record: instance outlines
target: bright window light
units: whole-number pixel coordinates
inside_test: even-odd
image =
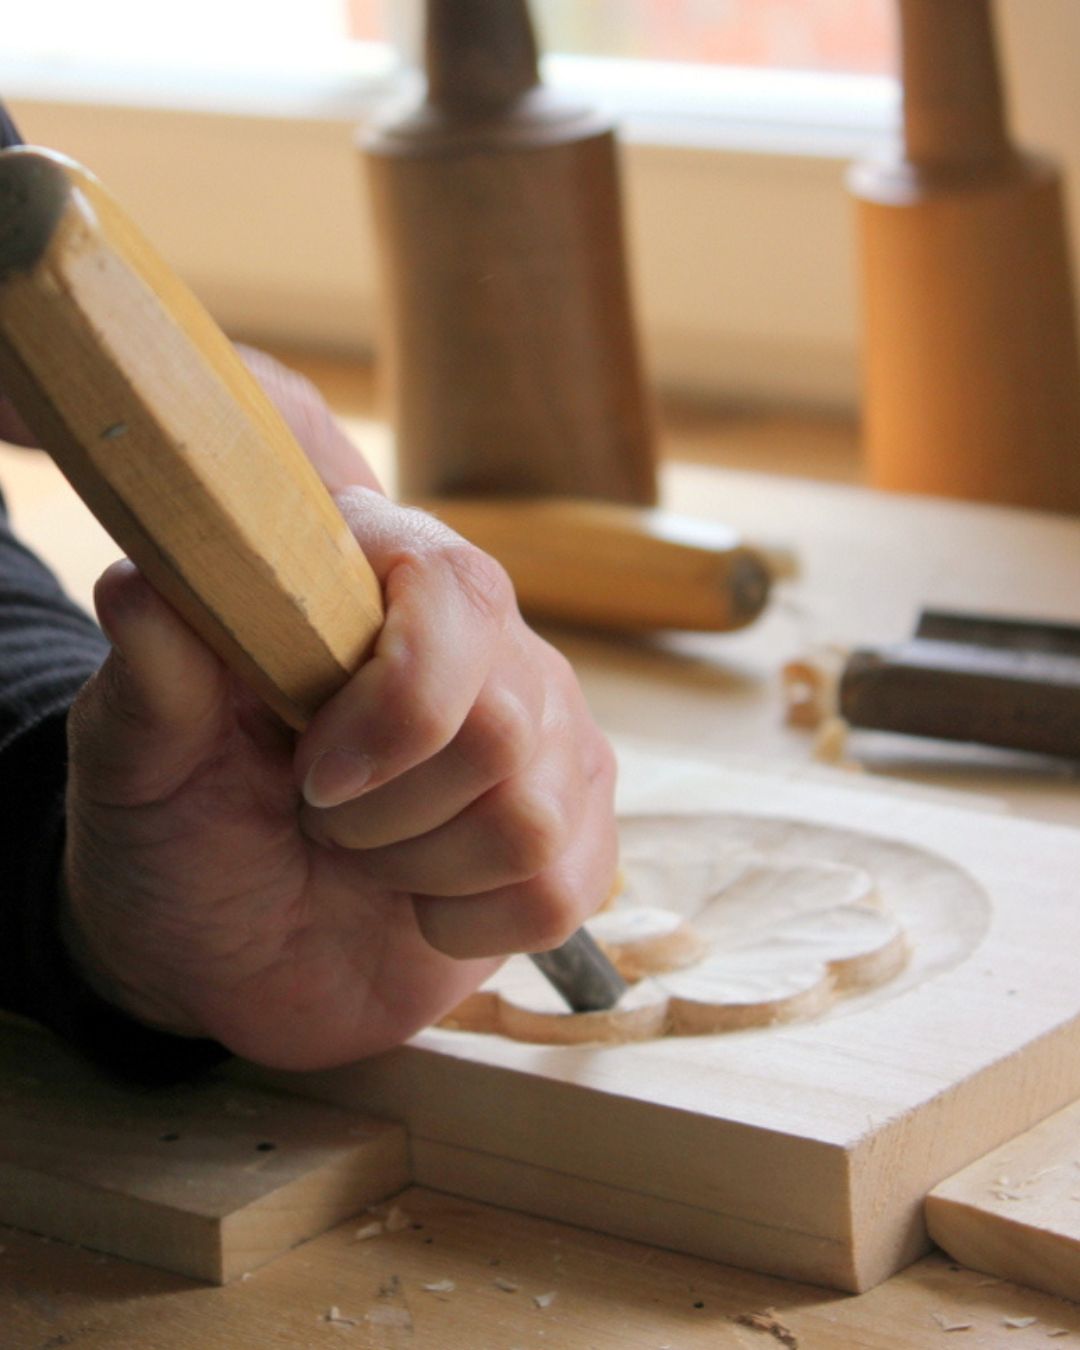
[[[866,74],[891,73],[895,59],[895,0],[587,0],[533,0],[533,7],[547,52],[742,67]]]
[[[35,0],[35,4],[19,5],[3,18],[4,48],[42,57],[67,57],[84,61],[104,58],[112,62],[163,57],[210,66],[235,65],[287,57],[302,60],[334,48],[352,36],[379,37],[378,4],[349,3],[345,0],[185,0],[181,5],[134,0]]]
[[[750,150],[850,155],[877,143],[896,123],[898,100],[894,70],[893,0],[532,0],[549,82],[616,113],[628,134],[639,139]],[[33,0],[5,13],[0,44],[0,95],[252,114],[357,119],[398,86],[404,67],[416,65],[421,48],[422,0],[123,0]]]

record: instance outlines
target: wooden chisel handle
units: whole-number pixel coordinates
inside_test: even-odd
[[[266,396],[215,324],[89,173],[57,154],[19,147],[0,153],[0,381],[26,421],[92,511],[153,584],[239,675],[288,723],[299,729],[366,657],[383,620],[380,589],[372,570],[313,467]]]
[[[773,571],[766,554],[745,543],[733,530],[716,523],[662,510],[581,498],[448,498],[421,503],[449,526],[500,561],[512,579],[523,611],[533,616],[612,630],[639,631],[669,628],[704,631],[740,629],[761,614],[769,594]]]
[[[19,147],[0,152],[0,382],[29,426],[94,514],[150,581],[239,675],[288,723],[299,730],[367,657],[383,621],[382,595],[374,573],[306,455],[220,330],[92,176],[68,159],[48,151]],[[613,1004],[626,985],[602,952],[581,932],[542,959],[541,967],[575,1010],[603,1009]]]

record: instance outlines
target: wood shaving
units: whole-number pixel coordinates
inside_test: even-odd
[[[849,725],[844,719],[838,716],[831,716],[825,720],[817,730],[812,749],[812,755],[815,761],[838,768],[861,772],[862,766],[848,755]]]
[[[533,1301],[536,1306],[541,1309],[545,1309],[551,1306],[556,1296],[555,1290],[533,1296]]]
[[[445,1279],[437,1281],[423,1284],[422,1289],[427,1292],[437,1294],[444,1294],[453,1292],[456,1288],[455,1281],[448,1279]]]
[[[1011,1329],[1022,1329],[1034,1325],[1038,1319],[1034,1316],[1011,1316],[1002,1319],[1002,1325]]]
[[[375,1220],[358,1228],[353,1235],[353,1241],[362,1241],[369,1240],[380,1235],[385,1231],[383,1222],[380,1220]]]
[[[494,1286],[501,1291],[507,1293],[515,1293],[520,1289],[520,1285],[508,1279],[501,1277],[496,1277],[493,1281]]]
[[[754,1312],[735,1315],[732,1320],[737,1324],[769,1335],[789,1350],[798,1350],[799,1342],[793,1331],[777,1317],[774,1309],[766,1309],[761,1312]]]
[[[842,662],[835,653],[815,652],[804,658],[787,661],[781,670],[781,683],[785,709],[785,720],[788,725],[811,730],[815,730],[836,713],[838,680]]]
[[[411,1226],[412,1221],[405,1211],[395,1204],[387,1213],[383,1221],[385,1231],[392,1234],[405,1230]]]
[[[323,1315],[322,1320],[328,1323],[339,1325],[357,1326],[359,1323],[358,1319],[343,1315],[337,1306],[333,1306]]]
[[[930,1315],[942,1331],[949,1332],[965,1331],[971,1329],[974,1324],[970,1321],[960,1321],[944,1313],[935,1312]]]

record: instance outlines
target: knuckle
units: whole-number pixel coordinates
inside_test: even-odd
[[[555,803],[547,796],[538,792],[529,792],[519,788],[512,803],[505,804],[502,825],[502,850],[506,866],[517,876],[523,878],[536,876],[549,867],[562,852],[568,835],[567,822]]]
[[[523,944],[526,950],[537,952],[549,950],[560,946],[570,938],[579,926],[576,899],[562,879],[553,871],[534,880],[520,897],[519,928],[525,939]]]
[[[596,728],[587,747],[585,757],[585,769],[587,780],[590,784],[613,792],[618,769],[615,751],[609,740]]]
[[[381,682],[378,695],[378,715],[372,718],[367,734],[373,753],[397,762],[413,762],[431,757],[450,743],[458,730],[446,699],[436,680],[423,678],[420,671],[396,667],[390,677]]]
[[[69,714],[69,727],[73,743],[80,744],[88,740],[99,740],[102,726],[110,726],[118,730],[140,730],[145,720],[140,705],[131,696],[126,682],[118,674],[116,656],[110,656],[89,679],[76,696]]]
[[[505,570],[494,558],[467,542],[457,540],[447,546],[443,553],[444,560],[452,572],[455,580],[470,606],[482,619],[501,627],[510,613],[516,610],[513,587]]]
[[[429,759],[450,744],[457,729],[447,711],[433,695],[419,694],[387,719],[383,738],[394,757],[410,762],[418,762]]]
[[[461,756],[478,777],[492,783],[500,782],[524,768],[535,748],[536,734],[535,720],[521,701],[505,689],[487,694],[474,706],[455,744]]]

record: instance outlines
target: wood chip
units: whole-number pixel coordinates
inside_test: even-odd
[[[359,1325],[358,1319],[343,1315],[337,1306],[332,1306],[323,1316],[322,1320],[331,1324],[354,1326]]]
[[[1002,1325],[1011,1329],[1022,1329],[1034,1325],[1038,1319],[1034,1316],[1014,1316],[1002,1318]]]
[[[397,1233],[410,1227],[412,1221],[405,1211],[395,1204],[390,1209],[383,1220],[385,1231],[389,1233]]]
[[[973,1326],[972,1321],[962,1321],[944,1313],[935,1312],[930,1314],[943,1332],[956,1332],[970,1330]]]
[[[533,1296],[533,1302],[538,1308],[545,1309],[551,1306],[556,1296],[555,1290]]]
[[[444,1294],[452,1292],[456,1289],[456,1285],[454,1281],[449,1279],[445,1279],[434,1282],[422,1284],[422,1289],[427,1292],[437,1294]]]
[[[1059,1327],[1047,1329],[1046,1334],[1048,1338],[1056,1338],[1065,1336],[1070,1334],[1068,1328]]]
[[[382,1220],[375,1220],[358,1228],[353,1235],[353,1241],[362,1241],[369,1240],[385,1232]]]
[[[798,1350],[799,1342],[793,1331],[777,1317],[774,1309],[766,1309],[761,1312],[748,1313],[735,1315],[732,1320],[737,1324],[769,1335],[789,1350]]]
[[[493,1281],[494,1286],[503,1292],[510,1293],[514,1293],[519,1290],[520,1285],[510,1280],[500,1277],[496,1277]]]

